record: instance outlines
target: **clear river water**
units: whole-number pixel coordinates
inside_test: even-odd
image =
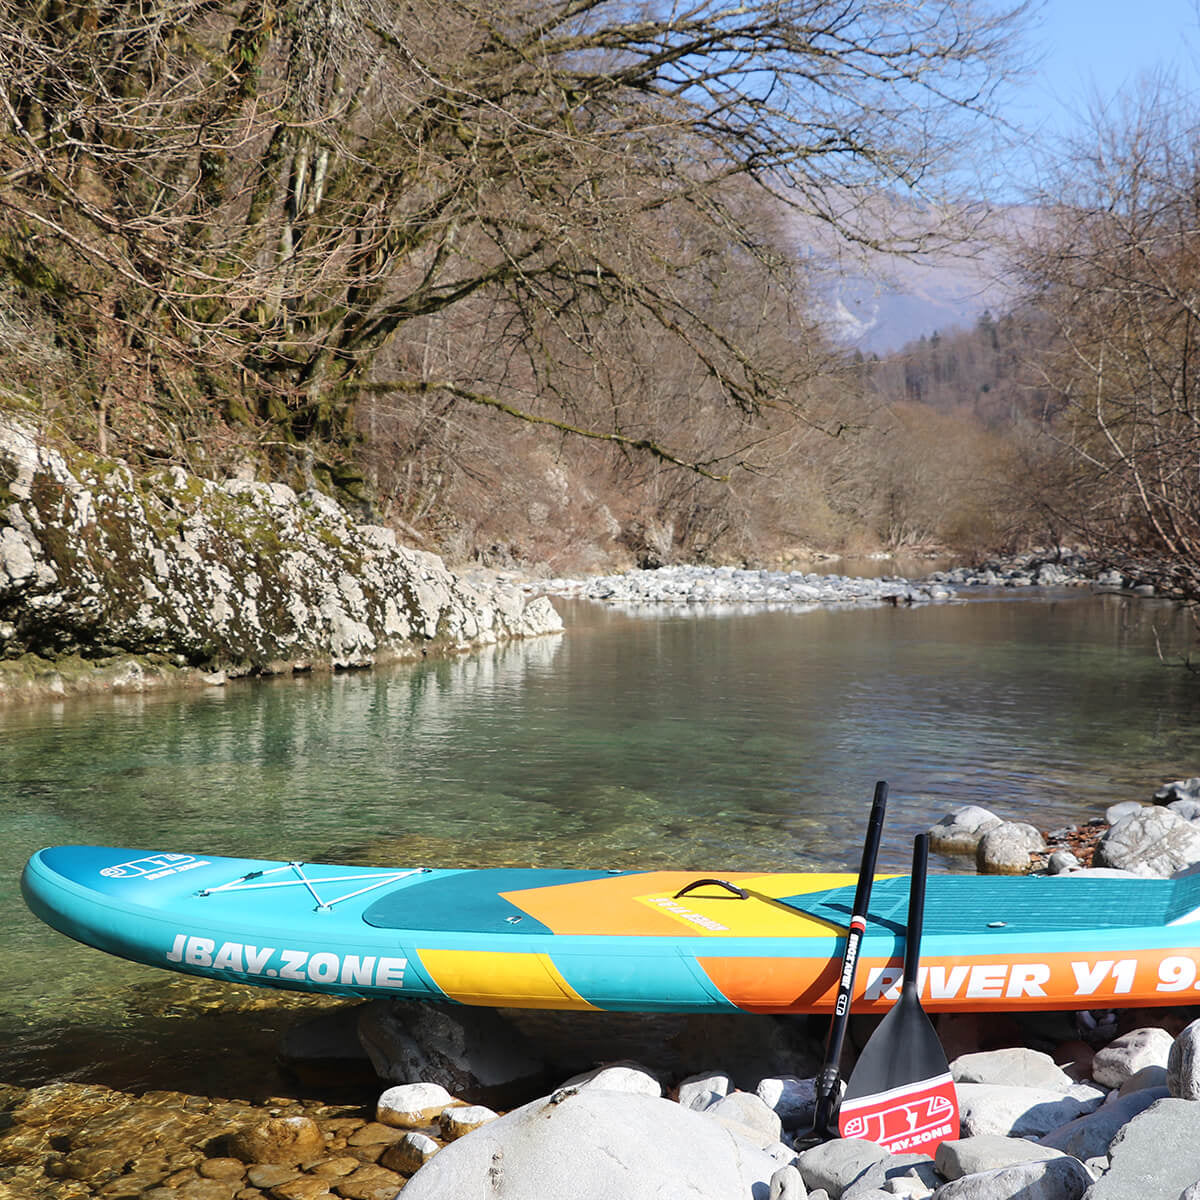
[[[880,866],[904,871],[913,835],[959,804],[975,803],[1048,830],[1087,820],[1117,800],[1148,799],[1163,781],[1200,774],[1200,677],[1178,665],[1192,630],[1190,616],[1165,603],[1081,591],[973,594],[965,603],[922,607],[735,612],[622,612],[581,601],[556,600],[568,623],[564,635],[370,672],[228,685],[199,692],[40,703],[0,710],[0,1079],[25,1086],[65,1077],[131,1087],[164,1086],[181,1072],[219,1089],[222,1053],[259,1054],[296,1007],[320,1007],[321,1000],[185,980],[84,949],[37,923],[21,903],[17,877],[30,851],[53,842],[102,842],[139,848],[416,865],[542,865],[719,869],[855,869],[874,782],[886,778],[892,788]],[[963,862],[938,859],[931,869],[970,870]]]

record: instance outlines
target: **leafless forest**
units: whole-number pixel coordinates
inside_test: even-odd
[[[321,486],[453,561],[520,562],[570,572],[633,561],[783,562],[804,552],[945,547],[965,556],[1054,543],[1086,544],[1108,562],[1136,562],[1200,593],[1200,436],[1195,361],[1200,341],[1200,138],[1194,112],[1167,79],[1147,80],[1119,112],[1104,112],[1074,145],[1047,147],[1041,185],[1022,202],[1037,217],[1012,236],[970,166],[1019,133],[1005,121],[1004,83],[1023,68],[1024,5],[983,0],[751,0],[739,5],[617,0],[11,0],[0,9],[0,405],[36,420],[47,437],[85,453]],[[1006,308],[876,361],[835,340],[822,304],[830,278],[865,255],[951,256],[987,237],[1004,274]]]

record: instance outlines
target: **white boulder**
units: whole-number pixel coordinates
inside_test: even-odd
[[[549,1197],[570,1197],[574,1200],[662,1200],[666,1195],[698,1200],[720,1200],[769,1194],[770,1182],[781,1166],[778,1161],[710,1118],[658,1097],[588,1088],[582,1090],[564,1089],[514,1110],[443,1149],[414,1175],[404,1189],[404,1200],[491,1200],[500,1194],[507,1200],[545,1200]]]

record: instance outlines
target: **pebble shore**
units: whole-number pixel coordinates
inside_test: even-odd
[[[687,565],[675,565],[586,578],[557,578],[522,581],[527,593],[572,596],[618,605],[687,607],[702,606],[710,614],[714,606],[781,607],[944,603],[956,599],[960,590],[991,588],[1069,587],[1089,586],[1153,596],[1155,587],[1112,571],[1098,571],[1077,553],[1048,554],[1035,553],[971,568],[934,571],[920,581],[891,576],[868,578],[827,573]]]

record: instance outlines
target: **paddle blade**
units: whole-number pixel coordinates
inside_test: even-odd
[[[870,1140],[892,1153],[918,1153],[933,1156],[939,1143],[959,1137],[959,1116],[956,1091],[940,1041],[919,1002],[915,989],[906,988],[872,1035],[854,1067],[839,1110],[838,1125],[842,1137]]]

